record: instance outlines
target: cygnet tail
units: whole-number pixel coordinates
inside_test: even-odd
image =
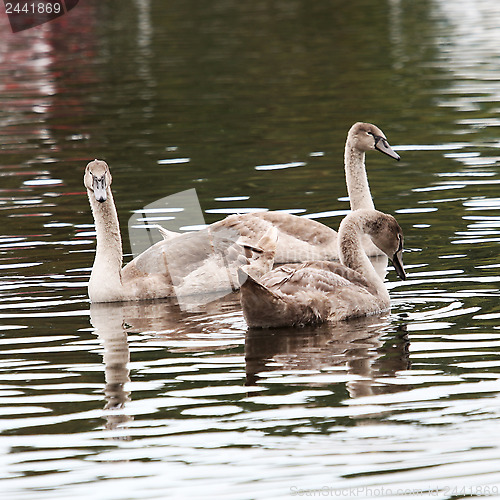
[[[170,240],[179,237],[183,233],[179,233],[172,231],[168,230],[163,227],[159,225],[156,225],[156,227],[160,233],[164,240]]]
[[[284,315],[286,316],[287,305],[284,300],[259,282],[244,270],[248,266],[244,266],[238,270],[238,276],[241,288],[241,303],[244,317],[249,327],[260,328],[278,326],[282,326],[282,319]]]

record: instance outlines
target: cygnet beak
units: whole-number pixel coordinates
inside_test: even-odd
[[[93,187],[94,195],[97,201],[101,203],[106,201],[107,197],[107,187],[106,178],[104,174],[101,178],[96,178],[98,177],[93,176]]]
[[[375,137],[375,148],[379,151],[385,154],[398,161],[400,160],[400,156],[395,152],[384,137]]]

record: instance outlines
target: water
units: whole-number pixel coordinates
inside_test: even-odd
[[[500,394],[499,223],[500,143],[498,137],[500,8],[496,0],[436,0],[345,3],[337,1],[169,2],[88,0],[54,24],[12,35],[2,14],[0,34],[0,208],[4,227],[0,239],[0,490],[10,500],[93,498],[105,500],[184,498],[268,499],[313,496],[340,498],[427,498],[500,497]],[[207,222],[247,209],[284,209],[337,227],[348,206],[342,168],[343,146],[349,126],[360,119],[379,124],[403,158],[399,164],[373,152],[367,158],[369,180],[377,208],[395,215],[405,231],[407,282],[398,281],[393,270],[388,275],[393,307],[388,315],[338,325],[296,330],[247,331],[236,295],[184,312],[172,301],[90,307],[85,290],[95,249],[93,223],[82,183],[84,164],[96,157],[109,161],[126,253],[131,253],[125,224],[133,211],[169,195],[195,187]]]

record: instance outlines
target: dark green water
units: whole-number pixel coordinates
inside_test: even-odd
[[[498,497],[500,485],[499,401],[500,357],[499,309],[500,171],[498,103],[500,99],[500,8],[496,0],[400,0],[344,2],[333,0],[166,2],[142,0],[87,0],[56,22],[12,35],[4,12],[0,17],[0,207],[3,225],[0,241],[0,431],[2,468],[0,488],[9,500],[42,499],[286,498],[319,495],[336,498],[427,498]],[[247,332],[236,295],[207,305],[196,312],[183,312],[172,302],[90,307],[85,290],[95,251],[93,222],[81,179],[88,160],[104,158],[111,168],[125,251],[131,253],[126,224],[133,211],[166,196],[195,187],[208,224],[232,212],[255,208],[292,211],[312,216],[336,229],[348,206],[343,169],[343,149],[347,130],[356,120],[377,123],[403,158],[398,164],[375,152],[367,156],[368,177],[377,208],[396,216],[405,233],[407,281],[399,282],[391,270],[388,277],[393,305],[390,315],[342,325],[298,330]],[[288,164],[288,168],[272,169],[255,167]]]

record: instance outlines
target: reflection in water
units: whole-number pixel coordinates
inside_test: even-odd
[[[169,299],[148,302],[112,303],[90,304],[90,321],[104,349],[105,382],[106,410],[110,410],[106,415],[108,429],[115,428],[132,419],[126,412],[126,405],[130,400],[130,393],[125,389],[130,380],[130,373],[128,365],[130,361],[130,351],[128,341],[128,334],[135,333],[152,334],[154,339],[183,340],[190,339],[195,333],[204,334],[217,333],[223,328],[227,328],[227,315],[232,316],[232,312],[238,307],[239,299],[238,294],[232,294],[226,298],[213,301],[209,304],[202,304],[194,315],[182,312],[175,300]]]
[[[126,415],[125,406],[130,399],[125,386],[130,382],[130,375],[128,365],[130,361],[130,353],[127,340],[123,311],[122,307],[104,306],[97,304],[92,304],[90,310],[90,321],[104,349],[103,360],[105,371],[105,387],[104,392],[107,403],[105,409],[110,411],[106,413],[107,424],[105,429],[114,429],[131,420],[130,416]]]
[[[500,3],[489,0],[458,0],[451,3],[444,0],[435,0],[431,10],[432,16],[436,18],[441,29],[441,36],[436,37],[436,44],[439,51],[439,64],[453,75],[447,87],[443,90],[438,102],[440,106],[452,108],[455,112],[453,120],[461,134],[469,133],[476,134],[484,128],[497,127],[500,123],[498,116],[498,103],[500,96],[498,61],[500,54],[500,32],[498,28],[500,20]],[[469,154],[467,166],[485,166],[484,158],[471,159]],[[477,146],[481,147],[488,143],[488,132],[483,135]],[[490,146],[498,148],[497,136],[493,133]],[[459,155],[457,161],[463,160]]]
[[[327,374],[345,374],[346,386],[351,398],[399,391],[407,389],[406,385],[383,384],[383,377],[393,376],[399,371],[408,369],[410,365],[408,351],[409,342],[404,325],[393,330],[387,317],[370,317],[350,321],[335,325],[287,329],[271,329],[247,330],[245,340],[245,357],[246,385],[253,386],[269,377],[272,372],[281,371],[300,377],[304,370],[327,375],[324,381],[316,378],[311,382],[306,376],[299,380],[300,385],[325,386],[331,383]],[[229,347],[235,335],[227,336],[227,342],[221,346],[219,336],[212,336],[228,328],[228,315],[233,321],[236,310],[238,319],[234,332],[238,337],[244,334],[244,324],[238,306],[238,294],[234,294],[204,307],[209,309],[194,315],[182,312],[173,301],[158,301],[146,303],[118,304],[91,304],[90,319],[104,349],[106,411],[107,429],[114,429],[132,420],[127,414],[126,406],[131,397],[125,386],[130,382],[130,352],[127,337],[130,333],[153,334],[153,338],[175,346],[175,352],[206,352]],[[206,340],[203,346],[194,342],[193,348],[188,347],[194,336]]]
[[[47,500],[96,496],[108,500],[126,487],[129,498],[208,497],[248,498],[251,483],[253,498],[290,498],[293,486],[316,491],[320,488],[363,488],[366,493],[409,485],[439,498],[479,494],[498,493],[500,448],[494,438],[500,416],[499,392],[499,174],[498,135],[500,3],[496,0],[386,0],[373,9],[373,2],[278,0],[192,2],[137,0],[113,2],[85,1],[58,22],[13,36],[7,23],[0,34],[1,207],[3,216],[1,302],[3,309],[0,342],[0,418],[3,467],[2,492],[5,498]],[[237,295],[182,313],[174,302],[93,307],[90,312],[96,335],[89,331],[85,287],[95,247],[87,200],[81,188],[81,167],[91,158],[104,156],[120,170],[115,180],[120,219],[125,222],[133,210],[167,194],[197,187],[209,223],[231,210],[266,208],[329,216],[321,220],[335,229],[347,206],[342,156],[346,128],[361,118],[387,127],[406,153],[397,168],[374,157],[368,175],[377,208],[396,215],[404,231],[409,281],[390,284],[394,314],[408,312],[404,328],[394,316],[314,329],[246,332]],[[260,171],[255,165],[305,164],[299,168]],[[94,351],[104,351],[106,410],[102,399],[102,357]],[[190,163],[160,162],[190,157]],[[103,413],[109,430],[101,431]]]
[[[296,329],[251,329],[247,332],[245,350],[247,385],[255,385],[258,380],[269,375],[273,371],[288,371],[292,374],[297,371],[308,370],[328,372],[341,370],[349,375],[346,385],[351,398],[387,392],[405,390],[404,386],[397,387],[381,383],[380,377],[394,375],[399,371],[409,369],[410,365],[408,349],[409,341],[404,325],[387,336],[391,324],[387,318],[369,317],[349,321],[334,325],[326,325]],[[307,375],[303,380],[307,385]],[[312,385],[319,384],[316,379]]]
[[[156,336],[169,335],[187,335],[195,333],[208,333],[217,332],[223,320],[227,315],[239,310],[239,293],[233,293],[221,298],[215,299],[207,303],[203,302],[188,312],[181,310],[177,301],[173,298],[151,301],[135,301],[124,303],[91,304],[91,314],[95,309],[104,311],[109,310],[112,316],[116,316],[115,326],[120,318],[123,326],[130,333],[150,333]]]

